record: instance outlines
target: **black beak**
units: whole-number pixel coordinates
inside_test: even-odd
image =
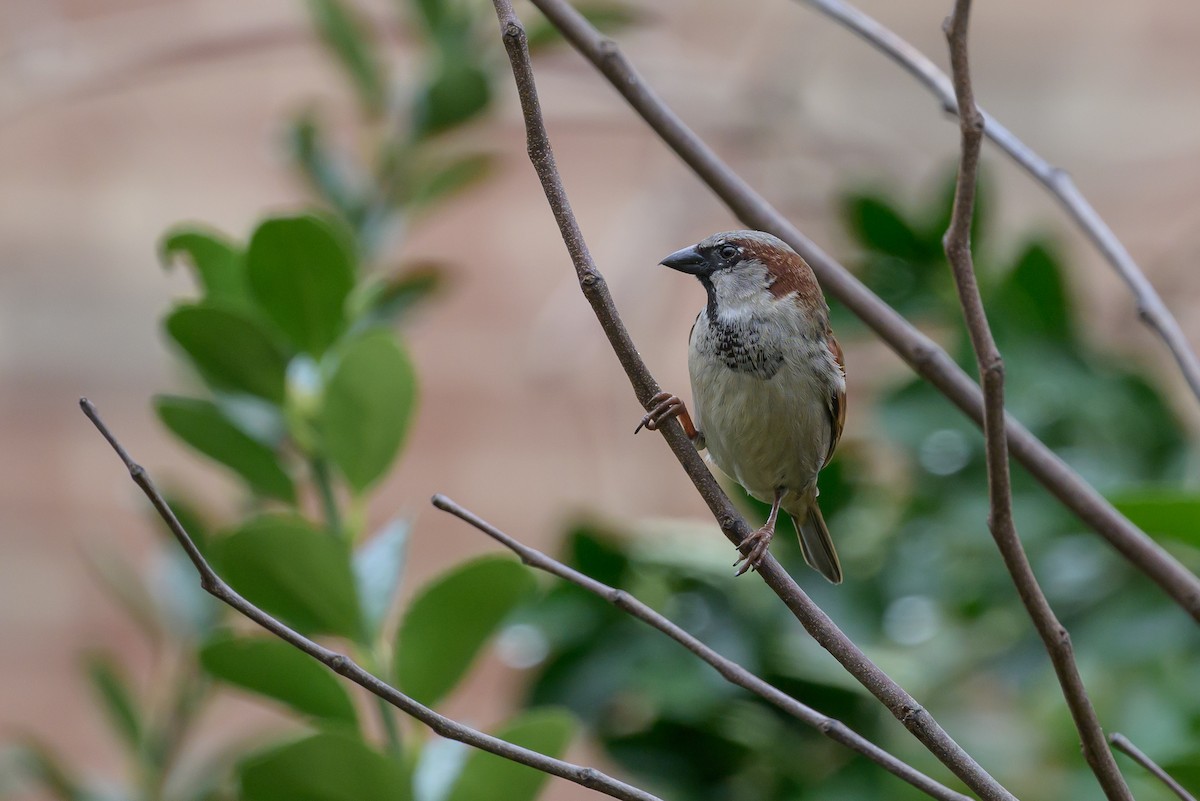
[[[697,250],[694,245],[677,251],[662,259],[661,264],[681,272],[697,275],[708,272],[709,265],[704,255]]]

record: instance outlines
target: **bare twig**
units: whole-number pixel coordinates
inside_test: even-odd
[[[1084,756],[1110,801],[1133,801],[1131,794],[1106,743],[1104,734],[1076,666],[1069,634],[1056,617],[1038,583],[1015,528],[1012,513],[1012,500],[1004,408],[1004,362],[991,332],[974,271],[970,237],[984,122],[974,100],[970,73],[967,41],[971,0],[956,0],[952,16],[946,20],[944,28],[948,42],[961,128],[961,157],[951,220],[944,239],[945,252],[950,263],[981,378],[985,409],[984,427],[990,508],[988,524],[1010,575],[1050,657],[1071,714],[1082,741]]]
[[[606,284],[589,253],[567,199],[549,142],[532,73],[525,33],[508,0],[493,0],[524,115],[528,152],[573,263],[582,290],[629,379],[641,404],[645,407],[660,388],[642,360],[616,310]],[[770,554],[757,571],[814,639],[834,656],[864,687],[873,694],[945,765],[984,799],[1010,799],[1014,798],[943,730],[928,712],[865,655],[805,593]],[[749,527],[719,486],[677,421],[671,421],[659,430],[717,520],[725,536],[737,545],[749,534]]]
[[[145,469],[134,461],[104,423],[91,402],[82,397],[79,405],[125,464],[133,480],[142,490],[169,528],[197,570],[204,590],[271,633],[424,724],[439,735],[562,778],[618,799],[629,801],[661,801],[656,796],[613,778],[595,769],[562,761],[476,730],[444,716],[422,705],[363,669],[347,656],[328,649],[301,635],[248,601],[235,591],[214,571],[155,486]]]
[[[1139,316],[1146,325],[1156,332],[1170,351],[1193,393],[1200,399],[1200,362],[1175,318],[1120,240],[1078,189],[1066,171],[1049,163],[981,108],[985,135],[1047,189],[1084,232],[1127,285],[1134,296]],[[842,0],[801,0],[841,24],[887,56],[921,83],[938,99],[946,112],[957,115],[959,107],[951,79],[919,50],[871,17]]]
[[[715,669],[726,680],[755,694],[834,741],[864,756],[933,798],[949,801],[968,801],[968,797],[946,787],[877,746],[842,723],[815,710],[763,680],[735,662],[722,656],[687,632],[628,593],[600,582],[522,543],[443,495],[435,495],[432,500],[434,506],[463,520],[515,553],[523,563],[579,586],[670,637]]]
[[[1119,733],[1112,733],[1108,739],[1111,744],[1128,755],[1136,762],[1157,778],[1183,801],[1198,801],[1195,797],[1184,788],[1162,768],[1130,741],[1127,737]]]
[[[653,92],[611,40],[601,34],[564,0],[531,0],[578,51],[595,66],[646,122],[747,226],[774,233],[798,251],[814,269],[823,287],[874,330],[895,352],[977,424],[983,425],[983,402],[980,387],[940,348],[801,232],[735,173]],[[1006,431],[1011,452],[1049,491],[1153,581],[1196,620],[1200,622],[1200,580],[1126,518],[1063,461],[1016,420],[1008,416]],[[647,397],[639,386],[638,397],[644,403]]]

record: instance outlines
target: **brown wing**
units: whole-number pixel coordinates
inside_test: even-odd
[[[832,434],[828,451],[822,467],[828,465],[840,441],[844,426],[846,414],[846,395],[844,387],[832,393],[829,402],[829,409]],[[844,378],[845,377],[844,358],[841,348],[831,331],[827,331],[826,344]]]

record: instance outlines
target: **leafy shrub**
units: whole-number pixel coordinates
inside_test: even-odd
[[[986,530],[987,503],[983,435],[939,393],[917,377],[877,380],[873,398],[854,397],[856,426],[821,479],[821,501],[846,569],[847,583],[832,588],[804,566],[792,536],[777,536],[773,552],[849,635],[945,723],[953,736],[1018,795],[1075,798],[1095,791],[1052,671]],[[581,718],[612,759],[666,797],[699,801],[817,798],[922,798],[920,793],[723,680],[672,642],[576,587],[558,586],[523,614],[547,642],[548,654],[527,697],[528,706],[566,705]],[[1032,238],[1005,261],[991,246],[985,208],[977,222],[976,260],[992,326],[1007,363],[1009,409],[1192,569],[1200,568],[1200,546],[1195,527],[1200,496],[1176,490],[1189,455],[1183,428],[1145,372],[1085,339],[1059,247],[1045,237]],[[1014,463],[1014,505],[1019,533],[1059,617],[1073,633],[1079,664],[1101,718],[1185,773],[1200,757],[1183,734],[1200,729],[1200,701],[1186,688],[1200,678],[1193,624]],[[707,526],[703,536],[690,527],[591,520],[569,530],[564,560],[583,572],[638,595],[725,655],[802,701],[844,722],[916,767],[938,777],[946,773],[863,689],[847,677],[756,581],[731,580],[732,549]],[[947,181],[921,209],[905,210],[882,192],[847,193],[841,204],[846,231],[859,251],[858,272],[876,292],[947,344],[955,359],[973,373],[974,363],[941,244],[953,193]],[[835,306],[835,329],[844,342],[865,334],[862,324]],[[1137,770],[1127,775],[1139,798],[1166,798],[1164,790]],[[727,484],[754,518],[764,520],[767,507]]]

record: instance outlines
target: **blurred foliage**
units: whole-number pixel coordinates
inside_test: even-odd
[[[854,397],[853,426],[834,461],[821,475],[821,502],[842,557],[848,581],[834,588],[805,566],[788,525],[773,551],[850,636],[932,711],[962,745],[1021,798],[1098,798],[1101,794],[1079,754],[1078,741],[1047,658],[986,530],[987,501],[983,442],[981,433],[928,384],[906,375],[855,382],[875,395]],[[581,717],[608,754],[640,784],[679,801],[727,801],[813,798],[916,799],[924,795],[725,681],[677,645],[581,589],[561,583],[523,615],[549,649],[528,695],[528,705],[564,704]],[[988,237],[987,196],[977,219],[977,266],[990,319],[1007,364],[1011,412],[1188,566],[1200,570],[1200,493],[1181,490],[1189,451],[1185,432],[1144,369],[1089,342],[1075,306],[1063,257],[1053,241],[1040,235],[1003,254]],[[1200,759],[1200,646],[1193,622],[1014,464],[1014,507],[1020,535],[1049,598],[1073,636],[1079,664],[1101,719],[1194,783]],[[565,561],[588,575],[633,592],[718,650],[799,699],[838,719],[949,785],[958,783],[807,635],[759,581],[732,580],[733,551],[711,526],[590,522],[580,523],[568,533]],[[841,201],[844,226],[858,250],[858,273],[873,289],[942,342],[973,375],[974,363],[940,242],[950,211],[952,175],[921,208],[908,209],[880,191],[851,191]],[[1138,799],[1172,797],[1138,767],[1119,757]],[[864,327],[835,307],[835,327],[843,341],[865,335]],[[760,522],[767,509],[730,484],[729,489]]]
[[[578,716],[612,759],[647,787],[667,797],[692,801],[919,798],[919,793],[726,682],[679,647],[580,589],[559,583],[542,596],[525,568],[506,558],[487,558],[459,566],[416,590],[403,613],[396,609],[410,529],[403,519],[368,532],[364,504],[398,458],[417,409],[417,376],[393,327],[444,284],[444,264],[391,262],[411,222],[489,175],[493,159],[464,133],[489,110],[499,74],[493,15],[470,0],[405,0],[398,10],[417,58],[403,76],[390,64],[377,26],[350,0],[306,0],[315,30],[351,86],[358,110],[356,151],[340,150],[318,104],[288,122],[287,151],[321,210],[264,218],[244,243],[199,225],[182,225],[163,237],[162,260],[190,264],[199,292],[164,315],[164,331],[199,383],[192,395],[155,398],[155,413],[179,440],[238,479],[246,499],[243,518],[215,526],[185,498],[170,498],[181,521],[233,587],[300,631],[332,639],[362,664],[428,704],[452,695],[492,641],[537,669],[525,712],[501,726],[498,735],[553,756],[567,748]],[[284,644],[247,627],[203,593],[179,548],[165,539],[145,571],[102,548],[89,552],[94,573],[155,649],[153,675],[133,676],[114,652],[89,653],[83,665],[99,711],[128,758],[124,780],[85,776],[35,738],[17,739],[0,751],[0,795],[31,784],[64,801],[327,801],[384,798],[419,801],[525,801],[539,795],[545,775],[428,734]],[[986,500],[982,437],[937,392],[908,377],[882,385],[821,480],[823,505],[849,578],[841,588],[819,582],[784,535],[775,552],[845,630],[933,711],[959,741],[1019,795],[1064,798],[1097,797],[1051,671],[985,530]],[[978,205],[977,265],[992,324],[1008,365],[1010,406],[1014,414],[1191,568],[1200,569],[1199,494],[1180,489],[1189,454],[1181,426],[1143,370],[1090,344],[1077,317],[1059,249],[1042,236],[1005,255],[990,248],[986,202]],[[1200,645],[1190,621],[1015,466],[1014,497],[1018,526],[1035,567],[1074,642],[1100,717],[1193,784],[1200,764]],[[568,532],[566,560],[585,573],[635,593],[729,657],[937,777],[944,771],[802,632],[780,604],[754,580],[731,580],[732,550],[707,526],[587,522]],[[845,227],[859,250],[859,274],[876,292],[945,343],[961,365],[974,366],[939,243],[950,213],[948,181],[923,208],[908,210],[880,191],[849,192],[840,203]],[[235,731],[200,749],[193,734],[214,697],[228,691],[274,705],[300,724],[270,742]],[[622,4],[580,3],[585,15],[609,28],[636,20]],[[1132,766],[1127,772],[1139,799],[1165,799],[1165,791]],[[835,304],[834,325],[845,340],[865,332]],[[536,17],[528,28],[538,50],[558,38]],[[753,516],[764,508],[737,492]]]
[[[398,21],[373,22],[351,0],[306,0],[315,32],[345,76],[357,102],[356,151],[339,150],[317,104],[291,119],[285,144],[293,166],[315,194],[320,209],[261,219],[245,244],[202,225],[182,224],[164,235],[159,252],[165,267],[184,262],[194,274],[197,296],[173,305],[162,326],[181,363],[198,379],[191,395],[159,395],[152,406],[160,421],[180,441],[237,479],[245,498],[242,517],[216,528],[184,497],[169,497],[176,514],[215,568],[239,593],[300,632],[329,638],[369,670],[430,705],[456,692],[515,606],[536,591],[528,570],[506,559],[484,559],[461,566],[417,589],[403,614],[395,609],[405,562],[409,522],[395,519],[371,535],[364,520],[366,500],[387,474],[402,449],[417,407],[417,375],[394,326],[444,285],[445,266],[438,261],[392,263],[408,224],[490,175],[491,155],[468,146],[466,130],[491,107],[499,48],[491,9],[463,0],[399,1]],[[94,574],[154,648],[152,675],[132,676],[115,652],[88,654],[83,669],[111,735],[129,757],[125,778],[83,776],[44,744],[27,737],[0,746],[0,796],[33,786],[62,801],[323,801],[381,799],[400,801],[532,801],[548,777],[534,770],[439,738],[373,697],[350,693],[342,680],[297,650],[251,627],[200,590],[194,568],[167,535],[146,570],[112,550],[88,551]],[[227,727],[217,745],[194,743],[198,721],[217,695],[230,691],[273,705],[297,720],[284,740],[247,736]],[[497,733],[513,741],[560,757],[576,726],[566,712],[541,710],[510,719]],[[391,65],[379,31],[395,23],[415,55],[403,77]],[[613,26],[624,22],[615,5],[596,5]]]
[[[537,589],[526,567],[493,557],[462,565],[422,587],[399,617],[395,614],[409,525],[395,520],[369,538],[363,522],[363,501],[393,465],[415,413],[416,377],[399,338],[386,327],[382,309],[403,310],[405,304],[349,303],[363,285],[352,234],[335,218],[304,214],[268,218],[258,226],[245,247],[195,228],[167,235],[165,251],[189,254],[201,297],[179,303],[165,315],[164,330],[204,385],[202,397],[160,396],[153,406],[165,426],[182,441],[238,478],[248,499],[244,518],[215,531],[187,502],[175,502],[180,518],[217,571],[241,595],[303,634],[335,638],[359,663],[421,700],[431,704],[455,692],[512,609]],[[535,799],[545,776],[488,754],[447,761],[432,735],[382,702],[374,705],[374,726],[341,679],[288,644],[261,633],[201,591],[194,571],[174,541],[165,537],[157,564],[145,575],[113,552],[93,561],[97,574],[155,644],[159,660],[150,685],[132,679],[115,653],[99,652],[86,658],[85,671],[114,738],[128,752],[131,778],[124,787],[79,779],[49,749],[29,740],[10,749],[9,767],[60,799],[317,800],[384,798],[430,801],[465,797],[503,777],[516,801]],[[291,712],[306,732],[285,741],[238,740],[199,770],[185,746],[203,712],[222,687],[236,690]],[[569,714],[541,711],[518,717],[501,727],[557,756],[566,748],[574,727]]]

